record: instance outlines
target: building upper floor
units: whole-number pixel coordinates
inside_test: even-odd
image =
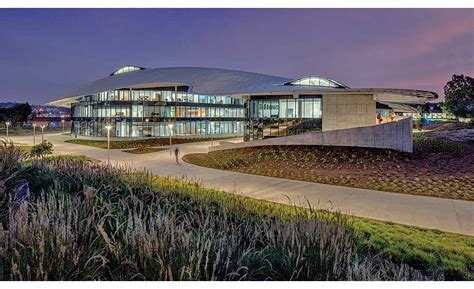
[[[175,101],[192,100],[192,102],[228,102],[232,103],[233,99],[248,99],[253,96],[264,95],[332,94],[373,94],[380,101],[384,101],[415,104],[419,104],[437,98],[437,94],[429,91],[406,89],[369,88],[352,88],[333,79],[317,76],[309,76],[295,79],[250,72],[225,69],[194,67],[176,67],[151,69],[128,65],[118,69],[108,76],[85,84],[50,102],[51,105],[68,106],[87,97],[110,100],[119,99],[128,99],[132,101],[143,101],[155,99],[162,101]],[[171,92],[157,95],[158,90]],[[200,96],[208,98],[201,101]]]

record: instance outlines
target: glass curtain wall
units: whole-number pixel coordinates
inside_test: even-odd
[[[291,134],[300,133],[304,130],[311,129],[321,129],[322,107],[321,103],[322,99],[321,96],[305,95],[298,98],[293,98],[293,96],[281,96],[277,98],[274,96],[260,96],[249,101],[249,108],[248,112],[249,118],[246,127],[245,136],[245,140],[261,139],[268,137],[282,136]]]
[[[243,124],[245,117],[244,100],[226,96],[218,96],[200,95],[191,93],[159,90],[114,90],[86,96],[72,107],[73,115],[73,124],[72,133],[77,135],[96,136],[106,136],[105,124],[113,124],[112,135],[116,137],[145,137],[150,136],[163,137],[171,135],[186,136],[216,134],[227,134],[238,135],[243,133]],[[173,123],[173,130],[171,131],[168,124]]]

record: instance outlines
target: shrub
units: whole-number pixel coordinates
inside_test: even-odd
[[[463,146],[455,142],[449,140],[443,139],[436,139],[428,137],[423,133],[415,133],[413,137],[413,150],[414,154],[422,154],[445,153],[451,153],[457,155],[461,155],[463,151]]]
[[[44,141],[39,144],[32,147],[30,153],[31,156],[36,157],[42,157],[46,155],[52,154],[53,150],[53,145],[51,142],[47,141]]]

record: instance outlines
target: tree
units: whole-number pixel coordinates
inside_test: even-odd
[[[416,127],[418,130],[422,130],[423,126],[423,122],[424,114],[425,112],[429,112],[429,108],[428,104],[424,103],[426,104],[416,106],[415,109],[418,115],[418,117],[415,122]]]
[[[25,122],[28,118],[30,115],[32,111],[32,107],[27,103],[23,103],[25,104],[18,104],[13,107],[13,113],[15,116],[15,120],[18,122]]]
[[[449,108],[445,102],[440,102],[439,101],[438,106],[444,114],[449,114],[452,112],[449,109]]]
[[[25,104],[15,104],[14,106],[5,108],[0,108],[0,122],[10,121],[11,123],[23,122],[27,120],[32,111],[32,110],[31,106],[27,103],[23,103]]]
[[[445,102],[447,107],[451,113],[458,117],[474,117],[474,78],[462,75],[453,75],[451,80],[446,84],[444,88],[445,98]]]

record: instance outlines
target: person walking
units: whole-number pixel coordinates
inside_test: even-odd
[[[174,154],[176,159],[176,163],[179,164],[179,155],[180,151],[178,147],[176,147],[174,151]]]

